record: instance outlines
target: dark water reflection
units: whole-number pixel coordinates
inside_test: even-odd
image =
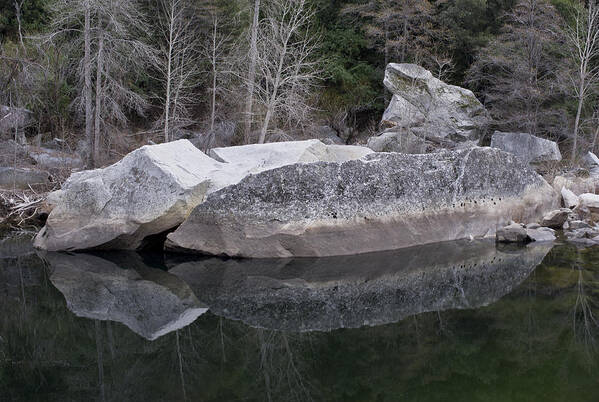
[[[598,345],[599,251],[563,245],[497,249],[493,243],[484,242],[439,244],[393,252],[351,257],[284,260],[222,260],[143,255],[132,253],[74,254],[49,253],[39,258],[22,239],[0,243],[0,299],[3,310],[0,320],[0,400],[81,401],[261,400],[284,401],[296,400],[523,401],[599,401]]]

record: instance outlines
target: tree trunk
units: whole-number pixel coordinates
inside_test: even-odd
[[[167,62],[167,76],[166,91],[165,108],[164,112],[165,116],[164,129],[164,142],[169,142],[169,131],[171,99],[172,73],[172,65],[173,45],[174,23],[174,2],[172,2],[171,5],[169,27],[169,36]]]
[[[85,109],[85,124],[86,140],[88,144],[88,159],[87,163],[89,168],[95,168],[94,153],[94,136],[92,124],[93,115],[92,108],[92,98],[91,75],[91,13],[89,0],[85,1],[85,16],[84,39],[84,87]]]
[[[210,129],[212,133],[214,129],[215,117],[216,88],[217,80],[216,73],[217,75],[216,65],[217,61],[216,52],[216,46],[217,28],[218,20],[215,15],[214,19],[212,47],[212,88],[211,111],[211,122]]]
[[[98,46],[96,80],[96,91],[95,114],[94,148],[94,159],[97,165],[100,161],[101,135],[102,104],[102,80],[104,56],[104,33],[101,25],[101,21],[98,22],[100,34]]]
[[[578,134],[579,127],[581,114],[584,101],[584,78],[581,77],[580,87],[579,88],[578,101],[578,105],[574,128],[574,140],[572,150],[571,161],[572,165],[575,161],[577,152]]]
[[[260,0],[255,0],[253,20],[251,31],[250,54],[250,66],[248,76],[248,94],[246,99],[246,103],[244,117],[244,142],[249,144],[252,118],[252,113],[254,90],[256,70],[257,54],[257,38],[259,18]]]

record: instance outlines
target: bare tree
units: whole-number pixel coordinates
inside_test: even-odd
[[[54,16],[51,33],[46,36],[46,40],[61,40],[70,54],[71,60],[77,60],[77,72],[83,87],[78,101],[80,105],[84,105],[86,134],[89,148],[89,167],[98,165],[102,154],[101,149],[105,139],[104,135],[106,128],[124,124],[128,121],[127,114],[132,111],[142,116],[147,103],[144,98],[133,89],[130,82],[137,72],[144,71],[155,58],[154,50],[143,40],[150,32],[144,16],[140,11],[140,4],[136,1],[98,0],[57,0],[53,5]],[[95,71],[95,85],[92,85],[92,75]],[[81,47],[85,51],[82,60],[80,54]]]
[[[244,139],[247,144],[249,141],[250,134],[253,117],[252,113],[254,100],[254,94],[257,57],[257,41],[259,24],[260,4],[260,0],[255,0],[253,12],[253,19],[251,28],[251,32],[249,56],[250,65],[249,66],[247,81],[248,94],[247,95],[244,116]]]
[[[209,86],[210,98],[210,132],[213,133],[215,129],[215,124],[217,108],[217,98],[219,93],[223,93],[225,88],[221,84],[229,74],[228,67],[229,62],[228,58],[229,54],[228,52],[231,38],[231,35],[224,33],[222,29],[223,21],[216,10],[212,10],[209,15],[209,20],[211,28],[203,47],[203,55],[210,65],[210,82]]]
[[[182,120],[188,117],[188,107],[192,104],[197,102],[197,97],[194,91],[198,84],[200,69],[200,56],[199,49],[200,39],[194,27],[199,23],[193,13],[188,0],[159,0],[160,15],[159,20],[162,42],[160,46],[158,63],[159,79],[163,82],[164,92],[161,98],[163,105],[163,122],[164,142],[171,141],[171,131],[176,125],[180,125]]]
[[[313,36],[309,29],[314,10],[307,5],[305,0],[274,0],[267,5],[266,17],[259,25],[257,60],[260,76],[258,94],[264,109],[264,116],[258,142],[264,143],[269,126],[276,113],[281,113],[285,118],[297,121],[302,120],[310,109],[307,102],[309,95],[321,73],[318,60],[314,59],[315,51],[319,44],[319,36]]]
[[[589,0],[587,9],[578,9],[576,14],[574,27],[568,30],[567,34],[574,61],[576,65],[575,75],[572,79],[575,94],[577,101],[577,111],[574,124],[572,154],[571,156],[572,164],[575,160],[577,151],[579,130],[582,112],[587,97],[592,87],[596,85],[599,80],[599,64],[593,62],[599,55],[599,7],[594,0]]]

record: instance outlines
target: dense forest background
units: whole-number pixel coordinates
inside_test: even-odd
[[[201,139],[201,148],[234,144],[318,137],[331,131],[348,143],[355,143],[377,133],[379,120],[390,97],[382,84],[387,62],[419,63],[443,81],[472,89],[495,119],[491,129],[525,132],[556,140],[563,146],[594,150],[599,130],[599,108],[597,104],[599,73],[599,17],[595,0],[348,0],[153,0],[120,2],[115,0],[1,0],[0,5],[0,104],[31,109],[37,123],[28,128],[21,141],[62,139],[74,149],[86,150],[90,164],[97,165],[148,141],[159,142],[193,136]]]

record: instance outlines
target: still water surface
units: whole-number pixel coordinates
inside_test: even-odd
[[[490,242],[454,242],[362,256],[287,260],[229,260],[116,252],[87,254],[50,253],[38,256],[23,237],[0,241],[0,401],[385,401],[599,401],[599,248],[581,249],[565,244],[497,248]]]

